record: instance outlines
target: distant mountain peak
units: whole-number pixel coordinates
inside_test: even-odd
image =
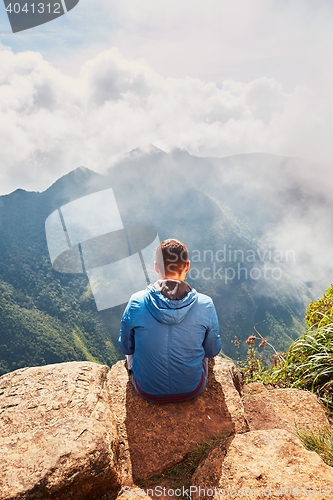
[[[80,166],[70,172],[61,178],[66,177],[66,175],[83,177],[101,175],[88,168],[83,166]]]
[[[87,173],[92,172],[94,173],[94,171],[92,171],[92,170],[88,168],[83,166],[80,166],[78,167],[71,172],[80,173]]]
[[[67,203],[73,200],[94,192],[102,190],[108,187],[104,176],[86,167],[80,166],[61,177],[44,192],[45,194],[49,193],[53,193],[55,197],[56,205],[59,206]]]
[[[153,144],[148,144],[147,146],[139,147],[132,150],[124,155],[125,160],[139,158],[143,156],[149,155],[164,154],[168,154],[163,150],[159,148],[158,148]]]
[[[51,185],[48,189],[49,189],[69,181],[74,181],[78,182],[87,180],[92,178],[101,177],[101,174],[99,174],[92,170],[83,166],[80,166],[75,169],[67,173],[61,177]]]

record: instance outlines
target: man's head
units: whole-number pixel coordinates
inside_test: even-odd
[[[174,279],[183,281],[190,267],[189,257],[187,247],[179,241],[175,239],[168,239],[161,242],[157,248],[155,254],[155,269],[158,274],[160,279]]]

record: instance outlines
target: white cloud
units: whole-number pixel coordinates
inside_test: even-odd
[[[79,77],[74,78],[57,69],[35,52],[23,52],[15,54],[9,50],[0,50],[0,139],[1,193],[20,187],[32,190],[44,189],[61,175],[81,165],[103,173],[119,155],[131,149],[153,143],[166,151],[177,146],[194,154],[219,156],[258,151],[329,161],[333,156],[332,131],[332,102],[326,98],[318,100],[310,89],[300,86],[288,93],[274,78],[261,77],[247,83],[226,80],[220,88],[213,82],[207,83],[197,78],[164,78],[143,61],[126,58],[115,48],[104,52],[83,64]]]
[[[297,84],[309,87],[316,92],[330,94],[332,85],[333,52],[329,50],[333,41],[333,5],[331,0],[278,0],[208,0],[204,2],[196,0],[124,0],[120,2],[115,0],[81,0],[78,5],[65,16],[34,29],[12,35],[4,11],[0,9],[0,38],[16,52],[22,50],[40,51],[46,59],[71,74],[77,75],[82,64],[110,47],[117,47],[126,58],[137,60],[142,58],[163,77],[182,78],[188,76],[206,81],[213,81],[220,85],[227,79],[248,82],[263,76],[275,79],[283,84],[285,90],[292,91]]]
[[[102,0],[103,5],[108,6],[110,20],[114,20],[117,27],[110,32],[109,43],[119,48],[127,57],[138,58],[142,57],[163,76],[183,77],[187,76],[198,77],[206,81],[212,80],[220,84],[228,78],[247,82],[261,76],[272,77],[283,83],[290,90],[296,85],[320,87],[325,84],[321,79],[331,73],[332,55],[328,48],[332,43],[332,28],[333,7],[331,0],[295,0],[291,1],[277,0],[208,0],[204,2],[189,0],[159,0],[124,0],[120,2]]]

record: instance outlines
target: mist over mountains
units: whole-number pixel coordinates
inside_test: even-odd
[[[243,341],[252,333],[254,324],[279,350],[285,350],[291,341],[303,332],[305,308],[311,300],[321,294],[333,279],[332,231],[332,192],[319,167],[301,159],[281,157],[260,153],[219,158],[198,158],[178,149],[168,154],[152,146],[148,151],[134,150],[102,175],[81,167],[67,174],[42,193],[19,190],[0,198],[0,374],[24,366],[79,359],[89,359],[112,365],[120,356],[116,347],[121,316],[126,303],[98,313],[86,274],[63,274],[52,269],[45,234],[45,220],[57,208],[77,198],[109,188],[113,190],[124,226],[149,226],[157,230],[160,240],[173,237],[184,241],[190,250],[191,266],[187,281],[197,290],[212,296],[219,316],[224,353],[236,359],[237,353],[233,341],[236,336]]]

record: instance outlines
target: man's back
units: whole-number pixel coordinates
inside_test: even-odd
[[[144,290],[133,295],[130,300],[123,316],[119,341],[120,348],[126,354],[134,354],[132,368],[137,388],[143,395],[157,397],[163,395],[185,395],[194,397],[203,377],[203,359],[215,356],[221,350],[221,339],[218,332],[218,321],[214,305],[210,297],[206,295],[198,293],[185,282],[171,279],[158,280],[154,285],[150,285]]]

